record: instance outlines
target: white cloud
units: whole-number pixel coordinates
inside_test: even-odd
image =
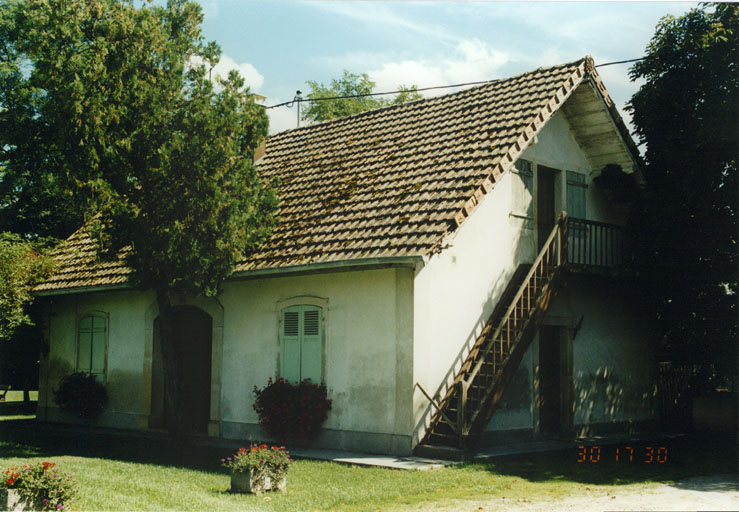
[[[242,63],[238,63],[232,58],[226,55],[221,55],[221,58],[219,62],[213,69],[213,76],[219,75],[224,78],[227,77],[230,70],[234,69],[238,70],[240,74],[245,80],[246,85],[253,91],[258,91],[263,84],[264,78],[252,64],[246,62]]]
[[[226,78],[231,70],[236,69],[245,80],[245,85],[249,87],[254,92],[258,92],[264,82],[264,78],[252,64],[246,62],[242,63],[238,63],[232,58],[222,53],[219,63],[211,70],[211,78],[219,77]],[[198,57],[192,57],[191,61],[196,64],[203,63],[202,59]]]
[[[323,10],[331,15],[344,17],[359,22],[363,25],[386,26],[395,30],[410,32],[426,37],[430,37],[436,40],[442,40],[454,43],[458,42],[460,38],[451,33],[442,25],[413,21],[407,17],[393,12],[395,6],[391,9],[384,5],[368,2],[315,2],[309,2],[305,5]]]
[[[272,134],[280,132],[289,129],[295,128],[297,125],[297,117],[296,108],[294,105],[293,108],[281,107],[266,110],[269,118],[269,133]],[[277,102],[281,103],[282,101]]]
[[[491,48],[483,42],[476,39],[460,41],[449,58],[433,59],[426,58],[415,60],[407,60],[383,64],[380,68],[368,71],[368,73],[377,86],[376,91],[387,91],[394,90],[399,84],[423,87],[487,80],[496,78],[499,70],[510,59],[509,55]]]

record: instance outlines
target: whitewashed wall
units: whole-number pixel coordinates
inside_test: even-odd
[[[525,229],[525,222],[515,215],[523,213],[512,200],[518,177],[507,172],[466,221],[444,251],[432,257],[416,277],[414,366],[415,380],[437,399],[442,397],[519,263],[532,261],[535,255],[536,229]],[[583,285],[571,283],[555,302],[545,322],[572,328],[587,310],[590,325],[579,332],[573,346],[575,425],[641,420],[653,417],[648,407],[633,407],[649,393],[650,381],[646,373],[649,358],[648,339],[636,309],[614,301],[607,284],[584,281]],[[566,170],[586,174],[587,219],[623,225],[626,217],[625,206],[611,204],[592,180],[595,173],[571,132],[566,117],[560,112],[552,118],[521,158],[562,171],[555,176],[555,211],[563,211],[566,204]],[[525,355],[510,386],[486,429],[491,432],[535,432],[538,428],[538,411],[534,387],[538,362],[538,335]],[[416,389],[414,396],[415,437],[419,440],[432,412],[427,399]],[[622,393],[623,401],[613,400],[612,393]],[[626,378],[634,370],[639,376]]]
[[[77,351],[77,324],[80,318],[88,313],[101,312],[108,314],[106,381],[109,399],[106,409],[98,420],[100,425],[125,428],[137,428],[141,409],[142,370],[144,366],[145,350],[143,341],[146,329],[143,320],[147,308],[154,299],[153,293],[129,292],[114,292],[91,293],[51,298],[50,315],[48,319],[49,353],[42,358],[39,388],[39,419],[53,421],[71,421],[68,415],[61,416],[53,401],[53,390],[58,389],[59,379],[75,370]]]
[[[269,378],[279,377],[279,310],[289,303],[312,303],[324,306],[325,336],[324,377],[333,406],[317,444],[329,447],[388,453],[408,454],[411,450],[412,394],[412,316],[413,268],[387,268],[381,269],[256,279],[228,282],[217,299],[202,299],[186,302],[208,311],[222,311],[222,319],[214,319],[213,377],[210,434],[240,439],[266,439],[252,406],[254,386],[263,387]],[[107,380],[110,402],[99,421],[99,425],[126,428],[148,428],[151,378],[151,336],[156,304],[153,293],[122,291],[58,297],[54,299],[49,330],[51,351],[45,362],[40,385],[40,419],[52,421],[74,421],[67,415],[60,415],[51,401],[51,390],[56,388],[60,377],[73,371],[76,357],[76,322],[85,312],[100,311],[109,314]]]

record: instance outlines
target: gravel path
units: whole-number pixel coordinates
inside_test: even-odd
[[[555,501],[517,500],[508,500],[504,498],[495,498],[484,501],[473,501],[427,505],[411,510],[447,512],[477,512],[500,511],[525,512],[560,512],[637,511],[739,511],[739,482],[736,475],[720,475],[707,477],[694,477],[671,484],[646,487],[640,491],[631,490],[603,495],[602,489],[594,489],[592,496],[578,496]]]

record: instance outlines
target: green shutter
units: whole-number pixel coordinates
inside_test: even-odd
[[[78,335],[77,371],[95,375],[99,381],[104,380],[105,368],[105,349],[107,322],[105,317],[91,315],[85,317],[80,320]]]
[[[291,382],[300,382],[300,306],[294,306],[283,310],[282,316],[281,341],[281,377]]]
[[[87,316],[80,320],[78,336],[78,345],[77,370],[81,372],[89,373],[90,369],[90,363],[92,347],[93,321],[93,317]]]
[[[303,306],[303,327],[301,349],[301,380],[309,379],[316,384],[322,382],[322,356],[321,309],[317,307]]]
[[[587,187],[585,175],[571,171],[567,171],[567,185],[566,189],[567,211],[568,216],[581,219],[585,219],[587,214],[586,205],[586,193]],[[587,244],[587,233],[584,226],[572,227],[568,230],[568,260],[572,263],[581,264],[586,263],[583,259],[583,244]]]
[[[534,203],[533,199],[534,195],[534,176],[532,163],[523,159],[518,159],[513,170],[514,176],[518,176],[518,182],[514,182],[514,196],[513,213],[520,215],[524,213],[527,218],[522,226],[533,230],[534,207]]]
[[[567,213],[570,217],[586,219],[586,191],[587,187],[585,175],[571,171],[567,171]]]
[[[93,317],[93,329],[91,339],[92,354],[90,360],[90,373],[99,377],[99,381],[103,379],[105,368],[105,349],[106,327],[106,322],[105,318],[99,317]]]
[[[306,379],[319,384],[322,380],[323,338],[322,325],[322,311],[320,307],[310,306],[292,306],[282,311],[281,342],[281,376],[291,382],[296,383]]]

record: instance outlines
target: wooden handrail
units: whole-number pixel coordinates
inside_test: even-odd
[[[426,391],[420,384],[421,383],[416,382],[415,385],[424,395],[443,417],[448,423],[452,428],[455,433],[457,433],[457,431],[455,423],[451,421],[451,419],[445,414],[441,405],[436,402]]]
[[[546,285],[550,277],[544,273],[543,265],[547,256],[553,248],[557,251],[552,270],[567,262],[567,255],[563,253],[563,247],[566,247],[567,237],[567,214],[563,211],[522,283],[495,330],[486,343],[484,348],[478,356],[477,362],[466,378],[462,378],[460,389],[457,412],[458,420],[458,435],[463,435],[469,428],[464,418],[467,402],[466,398],[467,390],[479,373],[490,351],[505,325],[509,322],[530,284],[531,280],[536,278],[537,274],[541,271],[541,277]],[[529,302],[532,297],[528,296]],[[547,261],[552,261],[550,257]]]

